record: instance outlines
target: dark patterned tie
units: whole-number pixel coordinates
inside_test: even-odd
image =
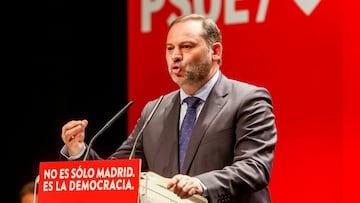
[[[188,97],[184,99],[184,102],[186,102],[188,107],[183,121],[180,129],[179,136],[179,162],[180,170],[181,170],[186,153],[188,144],[190,139],[193,127],[195,123],[196,117],[196,109],[197,107],[200,103],[201,99],[196,97]]]

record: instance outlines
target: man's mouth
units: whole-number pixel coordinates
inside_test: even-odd
[[[179,64],[173,64],[172,67],[172,71],[174,74],[178,74],[180,71],[181,70]]]

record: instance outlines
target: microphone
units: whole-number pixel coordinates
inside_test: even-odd
[[[142,134],[142,133],[156,111],[164,96],[163,95],[159,97],[156,103],[151,112],[144,123],[144,124],[136,136],[133,145],[129,158],[129,160],[133,158],[135,151],[136,145],[138,141],[138,140]]]
[[[34,181],[34,185],[33,196],[34,194],[33,199],[33,203],[37,203],[38,186],[40,177],[40,175],[37,175]]]
[[[89,155],[90,149],[92,146],[92,145],[96,138],[100,136],[107,128],[111,126],[113,122],[117,120],[120,116],[124,114],[134,102],[135,101],[131,101],[124,107],[114,116],[94,135],[92,139],[91,139],[86,152],[84,157],[83,161],[87,160]]]

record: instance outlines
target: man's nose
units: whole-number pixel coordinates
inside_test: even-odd
[[[172,55],[173,62],[174,61],[178,61],[182,59],[182,55],[180,51],[178,50],[180,49],[175,49]]]

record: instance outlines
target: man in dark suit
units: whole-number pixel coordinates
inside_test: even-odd
[[[270,179],[275,147],[277,140],[277,132],[271,97],[267,89],[227,78],[220,70],[223,49],[220,31],[214,21],[201,15],[193,14],[177,18],[170,26],[167,34],[166,47],[166,57],[169,73],[174,82],[181,88],[162,96],[158,107],[136,144],[135,157],[142,159],[142,170],[155,172],[163,176],[171,178],[168,184],[168,188],[172,188],[179,197],[186,198],[196,194],[204,196],[211,202],[264,203],[272,202],[268,186]],[[62,159],[82,159],[87,146],[84,142],[85,129],[88,124],[87,120],[73,120],[64,125],[62,131],[62,138],[65,144],[61,152]],[[146,104],[136,126],[127,140],[108,158],[113,159],[129,158],[134,144],[135,139],[158,100],[154,100]],[[193,127],[187,123],[188,129],[183,130],[181,126],[186,115],[187,105],[184,101],[186,97],[196,97],[197,106],[188,108],[195,109],[196,122]],[[191,135],[184,150],[181,150],[183,141],[181,137],[184,131]],[[89,159],[102,159],[92,149],[89,154]],[[184,152],[183,162],[181,157]]]

